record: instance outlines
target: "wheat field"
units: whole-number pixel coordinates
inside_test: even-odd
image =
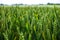
[[[60,8],[55,6],[51,7],[41,7],[39,6],[40,7],[35,6],[31,7],[31,6],[26,7],[14,6],[5,6],[7,7],[3,6],[0,6],[0,40],[60,40]]]

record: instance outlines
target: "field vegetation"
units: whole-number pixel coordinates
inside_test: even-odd
[[[24,7],[20,6],[22,7],[18,6],[0,6],[0,40],[60,40],[60,7],[52,6],[54,7],[45,7],[35,6],[31,7],[31,6]]]

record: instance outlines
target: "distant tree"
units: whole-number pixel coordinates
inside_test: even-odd
[[[47,5],[60,5],[60,3],[47,3]]]
[[[2,6],[5,4],[0,4]]]
[[[47,5],[53,5],[53,3],[47,3]]]

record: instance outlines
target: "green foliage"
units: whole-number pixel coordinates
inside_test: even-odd
[[[0,40],[60,40],[60,8],[58,7],[53,6],[55,7],[36,7],[38,6],[33,7],[29,6],[27,7],[13,6],[0,6]]]

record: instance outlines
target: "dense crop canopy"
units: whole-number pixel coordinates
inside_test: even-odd
[[[22,7],[18,6],[14,7],[16,6],[12,6],[8,7],[10,6],[4,7],[6,6],[0,6],[0,40],[60,40],[60,8],[58,7],[53,6],[55,7],[28,7],[30,6],[26,7]]]

